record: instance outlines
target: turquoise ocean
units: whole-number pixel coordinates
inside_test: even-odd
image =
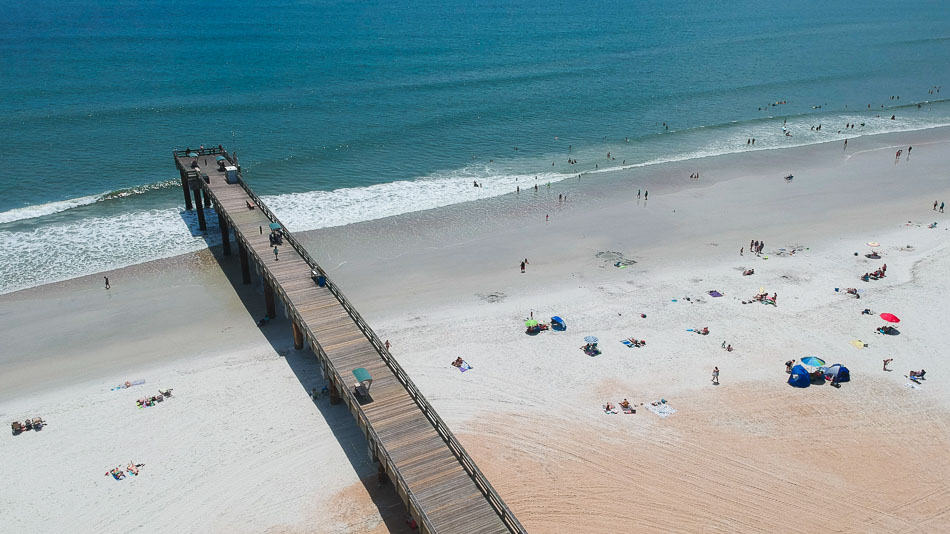
[[[950,124],[950,87],[937,91],[950,77],[950,7],[943,1],[849,3],[806,0],[793,2],[655,1],[528,2],[484,1],[246,1],[225,3],[64,0],[0,1],[0,293],[204,248],[209,242],[196,232],[193,214],[185,213],[171,149],[222,144],[239,156],[246,178],[294,231],[336,226],[509,193],[539,177],[551,182],[594,169],[648,164],[749,150],[745,140],[756,137],[755,150],[804,145],[881,132],[914,130]],[[839,133],[846,121],[865,125]]]

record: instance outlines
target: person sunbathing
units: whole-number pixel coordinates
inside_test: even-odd
[[[616,413],[615,411],[615,407],[610,403],[608,402],[605,407],[605,412],[608,413]]]
[[[119,467],[115,467],[106,473],[105,476],[113,476],[114,479],[119,480],[123,479],[125,476],[125,472],[120,469]]]
[[[862,314],[869,315],[873,314],[872,313],[870,309],[866,308],[862,311]]]
[[[743,271],[743,276],[753,275],[754,273],[754,269],[750,269]]]
[[[130,461],[130,463],[127,468],[127,471],[132,474],[137,476],[139,474],[139,470],[137,465],[134,462]]]
[[[461,367],[464,361],[463,360],[461,357],[457,357],[452,363],[453,366],[457,367]]]
[[[926,372],[923,368],[919,371],[912,371],[914,370],[909,371],[909,377],[912,378],[923,379]]]
[[[620,404],[621,407],[625,409],[629,408],[630,407],[630,403],[629,402],[625,397],[624,399]]]
[[[707,335],[709,334],[709,330],[708,327],[704,327],[700,332],[701,335]]]
[[[869,273],[865,272],[863,276],[861,276],[861,280],[867,282],[869,281],[870,277]]]

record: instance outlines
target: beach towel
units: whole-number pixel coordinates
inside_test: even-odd
[[[851,343],[850,344],[859,349],[865,348],[867,345],[860,340],[853,340],[849,342]]]
[[[676,413],[677,410],[668,405],[664,403],[657,406],[649,405],[647,407],[650,411],[662,418],[665,418]]]
[[[721,297],[724,295],[718,291],[714,290],[711,291],[709,291],[708,294],[713,297]]]
[[[117,391],[115,390],[125,389],[132,386],[141,385],[145,383],[145,379],[141,379],[129,382],[129,387],[124,384],[111,388],[111,391]]]
[[[622,345],[623,344],[629,348],[634,346],[632,342],[628,339],[623,339],[625,340],[621,340]]]
[[[462,364],[459,368],[460,372],[465,372],[473,368],[466,362],[464,360]]]
[[[602,405],[602,408],[605,414],[616,414],[619,413],[615,410],[608,410],[606,406],[607,405]]]
[[[903,386],[910,389],[914,389],[918,390],[922,388],[919,384],[912,382],[908,382],[907,383]]]

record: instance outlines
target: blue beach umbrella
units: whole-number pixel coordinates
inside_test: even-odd
[[[593,344],[598,343],[598,338],[594,336],[587,336],[584,338],[584,342]]]
[[[802,358],[801,361],[802,364],[814,367],[820,367],[825,365],[825,361],[815,356],[807,356],[809,357]]]
[[[190,152],[186,155],[189,157],[198,157],[198,153],[194,152]]]
[[[227,159],[223,156],[220,155],[216,157],[216,161],[220,161],[225,160]]]

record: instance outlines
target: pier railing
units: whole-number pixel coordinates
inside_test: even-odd
[[[483,494],[488,502],[511,532],[522,534],[526,531],[442,419],[367,323],[338,287],[291,233],[287,231],[283,234],[287,241],[316,274],[323,277],[327,288],[337,299],[361,331],[373,345],[383,360],[418,406]],[[383,442],[372,428],[366,415],[355,398],[349,398],[349,405],[356,409],[358,417],[368,432],[377,454],[384,457],[387,465],[392,466],[398,482],[417,511],[424,510],[395,466],[391,456],[379,445]],[[238,182],[248,195],[271,222],[278,223],[283,229],[287,228],[246,183],[239,170]],[[301,315],[291,301],[284,295],[284,302],[308,333],[311,340],[317,340],[317,336],[300,319]],[[198,155],[223,155],[234,165],[233,157],[225,151],[217,148],[191,150]],[[336,376],[337,382],[342,385],[347,383],[335,368],[329,366]],[[420,518],[429,533],[434,531],[426,516]],[[344,388],[348,397],[354,396],[348,388]],[[185,155],[186,151],[176,151],[176,155]]]

